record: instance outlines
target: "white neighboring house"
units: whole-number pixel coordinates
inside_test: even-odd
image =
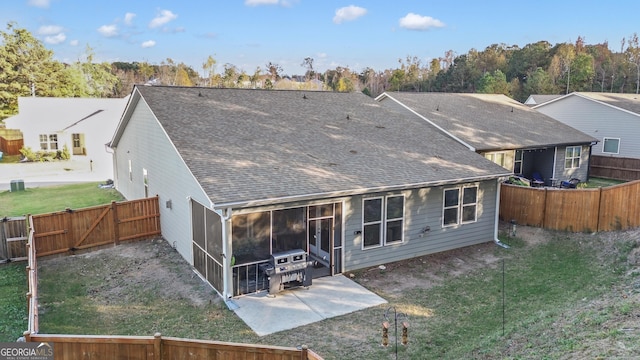
[[[73,161],[86,161],[97,178],[113,179],[113,160],[105,145],[109,142],[113,135],[130,96],[123,98],[64,98],[42,97],[19,97],[18,102],[19,114],[4,120],[7,128],[18,129],[23,133],[24,147],[28,147],[34,151],[61,151],[66,145]]]
[[[602,93],[590,92],[575,92],[532,107],[538,111],[598,139],[598,144],[592,147],[592,155],[597,156],[628,158],[640,159],[640,102],[640,95],[635,94]]]

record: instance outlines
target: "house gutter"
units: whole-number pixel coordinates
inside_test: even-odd
[[[495,179],[499,182],[501,178],[512,175],[512,173],[505,173],[501,174],[495,174],[478,177],[472,177],[438,181],[399,185],[393,186],[366,188],[349,190],[334,192],[318,193],[267,198],[263,199],[228,202],[213,204],[212,209],[218,209],[250,207],[257,206],[270,205],[274,203],[279,203],[312,200],[322,198],[332,198],[346,196],[352,196],[378,192],[393,191],[427,187],[450,185],[475,181],[482,181]]]
[[[506,249],[510,249],[509,245],[505,244],[500,241],[498,237],[499,221],[499,211],[500,203],[501,183],[501,179],[497,179],[497,183],[496,206],[495,216],[494,231],[494,240],[495,244]]]

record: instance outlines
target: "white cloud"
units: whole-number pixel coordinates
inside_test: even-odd
[[[132,25],[133,21],[133,20],[136,15],[135,13],[131,13],[127,12],[125,15],[124,19],[124,23],[127,25]]]
[[[327,58],[328,55],[325,53],[319,53],[316,55],[320,58]]]
[[[352,5],[345,7],[336,10],[333,20],[334,23],[339,24],[345,21],[352,21],[366,14],[367,10],[364,8]]]
[[[43,8],[48,8],[50,5],[50,0],[29,0],[28,3],[29,6],[31,6]]]
[[[53,35],[61,33],[64,29],[60,26],[53,25],[50,25],[46,26],[41,26],[38,30],[38,34],[41,35]]]
[[[64,33],[60,33],[52,36],[46,36],[44,40],[46,43],[51,44],[58,44],[63,42],[66,40],[66,36]]]
[[[69,45],[73,46],[77,46],[79,45],[79,41],[77,40],[71,40],[69,43]]]
[[[97,29],[100,34],[106,37],[114,37],[118,35],[118,30],[116,25],[104,25]]]
[[[156,44],[157,43],[153,40],[150,40],[143,42],[141,45],[142,48],[147,48],[154,47]]]
[[[156,28],[168,23],[169,22],[177,18],[177,15],[168,10],[161,10],[159,14],[149,23],[149,28]]]
[[[250,6],[270,5],[277,5],[279,4],[279,0],[245,0],[245,5]]]
[[[443,27],[446,25],[441,21],[437,19],[428,16],[424,16],[412,13],[408,13],[406,16],[400,19],[400,27],[405,28],[411,30],[427,30],[430,28],[436,28]]]

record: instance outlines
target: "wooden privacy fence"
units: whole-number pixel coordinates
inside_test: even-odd
[[[604,188],[582,189],[534,188],[507,184],[502,184],[500,194],[500,219],[506,221],[514,220],[519,224],[563,231],[582,232],[621,230],[640,226],[640,180]]]
[[[69,209],[65,211],[37,215],[33,215],[31,226],[35,232],[35,248],[38,256],[51,255],[111,244],[117,245],[122,241],[142,239],[161,235],[158,196],[154,197],[123,202],[113,202],[108,205],[94,207],[75,210]]]
[[[23,136],[21,130],[11,129],[0,129],[0,150],[6,155],[20,155],[20,149],[22,149],[24,145]]]
[[[162,360],[176,359],[187,360],[223,360],[232,359],[255,360],[322,360],[322,358],[304,346],[299,349],[295,348],[260,345],[255,345],[164,337],[157,333],[153,336],[98,336],[76,335],[56,335],[34,334],[25,336],[27,341],[53,343],[54,357],[57,360],[94,359],[119,359]]]
[[[0,219],[0,263],[11,261],[26,260],[27,258],[26,246],[27,240],[27,224],[26,217],[22,216],[23,217],[7,217]]]
[[[640,180],[640,159],[616,157],[598,156],[593,155],[590,159],[590,176],[630,181],[635,180]]]

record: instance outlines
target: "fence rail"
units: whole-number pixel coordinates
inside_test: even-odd
[[[20,149],[22,149],[24,145],[23,136],[21,130],[11,129],[0,129],[0,151],[4,152],[5,155],[20,155]]]
[[[186,360],[207,359],[221,359],[302,360],[322,360],[322,358],[305,346],[299,348],[270,346],[266,345],[252,345],[213,341],[164,337],[157,333],[153,336],[112,336],[25,334],[25,340],[32,342],[44,342],[53,344],[54,356],[56,360],[71,360],[87,358],[106,359],[130,359],[149,360],[182,359]]]
[[[500,219],[507,221],[514,220],[519,224],[557,230],[577,232],[609,231],[626,229],[640,226],[640,180],[604,188],[588,189],[533,188],[506,184],[502,184],[500,196]]]

